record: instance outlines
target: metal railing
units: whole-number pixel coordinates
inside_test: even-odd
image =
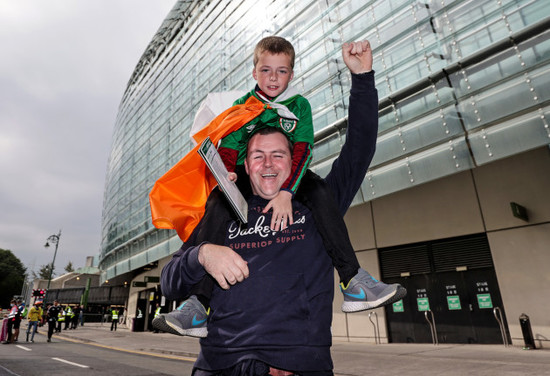
[[[378,317],[376,312],[370,312],[368,315],[368,317],[370,321],[373,326],[374,336],[376,345],[381,343],[380,336],[380,332],[379,328]],[[373,315],[374,315],[376,320],[376,323],[373,321],[371,317]]]
[[[433,343],[434,345],[438,345],[438,339],[436,325],[434,315],[432,311],[431,310],[427,310],[426,312],[425,310],[425,318],[428,323],[430,327],[432,338]],[[428,311],[430,314],[430,319],[428,316]]]
[[[504,346],[508,348],[509,344],[506,333],[503,321],[501,309],[498,307],[493,308],[493,313],[499,325],[499,326],[501,333]]]

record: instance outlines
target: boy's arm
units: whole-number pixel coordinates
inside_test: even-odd
[[[298,111],[297,115],[299,119],[294,132],[294,146],[292,156],[292,164],[291,173],[287,180],[283,183],[281,189],[289,192],[294,196],[304,175],[309,166],[312,156],[312,150],[314,142],[314,133],[312,119],[311,105],[304,97],[300,96],[297,101]]]
[[[302,178],[305,174],[311,160],[312,156],[312,148],[310,144],[305,142],[295,142],[292,157],[292,165],[291,172],[289,176],[280,189],[290,192],[293,196],[296,192],[298,188]]]
[[[235,172],[239,153],[239,151],[228,147],[221,146],[217,149],[223,162],[228,172]]]

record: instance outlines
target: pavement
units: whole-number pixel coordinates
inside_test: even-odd
[[[457,344],[380,344],[338,341],[334,340],[332,348],[335,376],[348,376],[381,375],[385,376],[420,375],[497,375],[501,376],[512,375],[550,375],[550,347],[532,350],[525,350],[517,346]],[[54,335],[53,341],[62,339],[121,351],[193,362],[196,358],[200,349],[199,340],[195,338],[176,336],[168,333],[134,332],[120,324],[117,331],[110,331],[110,323],[86,323],[75,330],[66,330]]]

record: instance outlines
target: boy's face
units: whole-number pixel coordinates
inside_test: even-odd
[[[286,54],[274,54],[264,51],[260,56],[256,65],[253,71],[253,76],[261,90],[270,97],[275,97],[285,91],[293,77],[293,72],[290,63],[290,57]]]

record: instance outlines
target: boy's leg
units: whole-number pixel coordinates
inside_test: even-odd
[[[301,182],[296,198],[310,209],[326,249],[340,277],[340,286],[344,296],[344,302],[341,309],[345,312],[355,312],[372,309],[398,301],[406,295],[406,290],[401,286],[397,284],[388,285],[373,278],[368,272],[361,268],[350,240],[346,225],[332,194],[324,181],[309,169]]]
[[[358,272],[360,265],[357,258],[349,237],[345,223],[339,212],[337,205],[326,184],[318,175],[308,170],[302,180],[299,188],[296,194],[296,199],[308,207],[311,211],[317,228],[322,238],[326,249],[340,278],[340,282],[347,284]]]

